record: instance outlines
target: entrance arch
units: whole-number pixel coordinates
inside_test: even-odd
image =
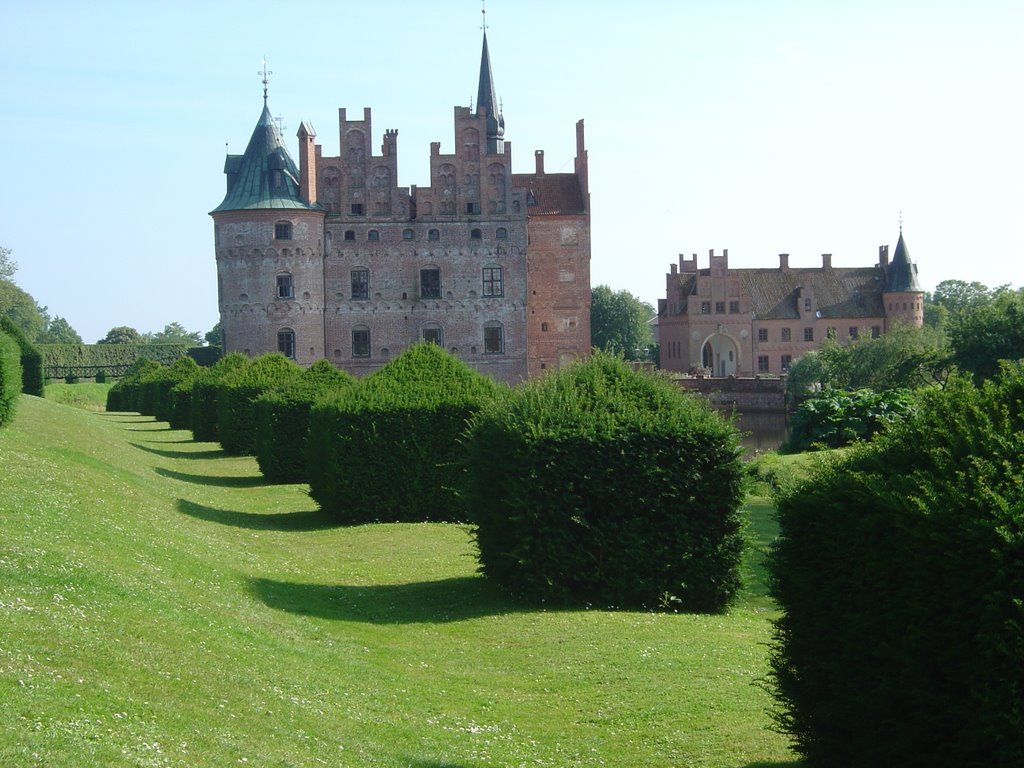
[[[738,347],[734,340],[723,331],[719,330],[707,338],[702,346],[701,359],[703,368],[711,370],[712,376],[724,378],[735,374],[738,368],[739,358]]]

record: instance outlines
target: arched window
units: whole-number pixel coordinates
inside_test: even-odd
[[[435,229],[430,229],[428,233],[428,241],[439,241],[440,237],[439,230]]]
[[[496,239],[501,240],[508,240],[508,230],[503,227],[499,227],[496,231]]]
[[[476,240],[482,240],[482,232],[480,228],[475,228],[471,230],[471,239]]]
[[[409,241],[414,240],[415,235],[414,230],[410,228],[403,229],[403,240]]]
[[[376,229],[368,231],[368,241],[379,241],[380,237],[379,233]]]
[[[483,335],[484,333],[484,354],[502,354],[504,350],[503,327],[501,322],[491,321],[484,324]]]
[[[278,351],[286,357],[291,359],[295,359],[295,334],[293,330],[288,328],[280,329],[277,335]]]
[[[279,273],[276,278],[276,297],[279,299],[291,299],[294,295],[294,289],[292,275],[289,273]]]
[[[292,226],[290,222],[284,221],[275,223],[275,240],[292,240]]]

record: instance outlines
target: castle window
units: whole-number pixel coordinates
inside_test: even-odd
[[[702,301],[700,304],[700,314],[710,314],[711,310],[711,303],[708,301]]]
[[[759,328],[757,334],[758,332],[758,342],[768,342],[768,330],[765,328]]]
[[[425,268],[420,270],[420,294],[421,298],[441,298],[441,277],[440,270],[435,267]]]
[[[497,322],[487,322],[484,327],[484,354],[500,354],[504,352],[503,339],[503,328],[501,324]]]
[[[549,326],[547,322],[542,322],[541,325],[541,330],[542,332],[546,332],[549,330]]]
[[[427,343],[443,346],[442,329],[438,326],[430,326],[422,329],[422,339]]]
[[[787,327],[781,328],[781,341],[786,342],[791,341],[791,329]]]
[[[872,338],[879,338],[881,335],[881,330],[880,326],[872,326],[872,335],[871,333]]]
[[[740,302],[735,300],[729,302],[729,313],[734,314],[738,314],[740,311]]]
[[[346,230],[344,234],[344,241],[355,241],[356,237],[356,234],[354,230]]]
[[[294,295],[294,289],[292,275],[288,273],[277,274],[276,281],[276,297],[280,299],[291,299]]]
[[[368,233],[368,241],[379,241],[380,237],[378,230],[370,230]]]
[[[358,326],[352,329],[352,357],[370,357],[370,332],[368,328],[364,326]]]
[[[476,240],[482,240],[482,232],[479,228],[475,228],[471,230],[471,239]]]
[[[804,311],[809,313],[812,309],[812,302],[810,298],[804,300]]]
[[[783,373],[787,373],[792,363],[792,356],[787,354],[781,356],[781,369]]]
[[[804,334],[803,334],[805,342],[814,342],[814,329],[810,327],[806,327],[808,328],[804,328]]]
[[[769,357],[766,355],[762,356],[758,356],[758,373],[765,373],[769,372]]]
[[[403,240],[410,241],[414,239],[414,230],[410,228],[403,229]]]
[[[721,301],[717,301],[719,302],[715,302],[715,314],[725,314],[725,302]]]
[[[428,233],[428,241],[439,241],[440,237],[439,230],[435,229],[430,229]]]
[[[361,203],[352,203],[351,206],[351,214],[360,216],[364,215],[364,205]]]
[[[473,202],[466,202],[466,213],[471,215],[480,213],[480,207],[479,203]]]
[[[275,240],[292,240],[292,226],[290,222],[277,222],[275,225]]]
[[[368,270],[360,268],[352,270],[351,275],[351,296],[353,300],[363,300],[368,299],[369,294],[368,285]]]
[[[499,227],[496,231],[496,239],[500,240],[504,240],[508,239],[508,230],[503,227]]]
[[[859,332],[857,326],[851,326],[848,330],[848,334],[849,338],[854,340],[858,339]]]
[[[503,276],[501,267],[483,267],[483,276],[482,295],[485,297],[499,297],[503,296]]]
[[[277,335],[278,351],[286,357],[291,359],[295,359],[295,334],[293,330],[285,328],[279,331]]]

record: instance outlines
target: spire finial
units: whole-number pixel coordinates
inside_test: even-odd
[[[902,236],[903,220],[902,209],[901,211],[900,209],[899,216],[899,227],[900,233]]]
[[[273,72],[268,70],[267,67],[268,62],[265,56],[263,57],[262,62],[263,67],[261,71],[256,74],[262,75],[263,93],[263,98],[266,105],[268,97],[268,86],[269,76],[273,74]]]
[[[486,0],[481,0],[482,4],[482,27],[481,27],[485,34],[487,29],[486,16]]]

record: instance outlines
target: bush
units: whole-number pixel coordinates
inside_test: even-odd
[[[272,482],[287,483],[307,482],[306,465],[306,448],[311,407],[322,397],[344,391],[352,387],[357,381],[354,377],[338,369],[327,360],[320,360],[304,371],[296,380],[285,386],[265,393],[256,400],[256,457],[263,475]]]
[[[222,358],[210,368],[202,370],[195,380],[192,387],[190,414],[191,421],[190,426],[195,441],[217,441],[219,436],[218,423],[218,394],[221,381],[230,374],[249,365],[252,360],[243,354],[234,352]]]
[[[740,588],[740,562],[743,544],[739,507],[743,497],[744,476],[737,432],[699,399],[686,395],[664,378],[634,370],[614,357],[597,353],[592,359],[529,384],[511,398],[485,410],[474,420],[467,444],[466,503],[474,523],[482,571],[509,592],[528,599],[563,604],[711,611],[724,610]]]
[[[255,401],[262,394],[274,388],[286,385],[298,377],[302,370],[297,364],[280,353],[276,352],[263,355],[255,359],[248,365],[234,371],[221,380],[218,390],[217,412],[219,440],[224,451],[231,455],[251,455],[256,453]]]
[[[146,358],[138,358],[127,370],[125,374],[107,393],[106,411],[136,411],[141,413],[141,388],[144,382],[157,373],[162,367],[160,363]]]
[[[463,517],[456,496],[462,451],[459,439],[472,415],[502,392],[501,386],[486,378],[436,345],[422,343],[411,346],[398,357],[342,395],[323,400],[311,413],[307,468],[311,495],[324,511],[347,523],[382,521],[454,521]]]
[[[40,397],[44,396],[44,382],[42,357],[39,351],[28,339],[18,326],[6,315],[0,315],[0,333],[5,333],[18,344],[20,353],[20,364],[22,376],[21,391],[26,394]]]
[[[23,381],[21,365],[21,350],[15,339],[0,330],[0,426],[7,424],[13,419],[18,397],[22,390]]]
[[[150,413],[159,421],[171,421],[173,404],[171,394],[173,388],[179,384],[186,384],[191,392],[191,385],[195,378],[199,374],[200,368],[190,356],[183,356],[176,360],[171,365],[162,367],[151,377],[142,384],[142,393],[144,412]]]
[[[944,390],[923,392],[917,412],[867,444],[849,451],[846,459],[821,465],[807,482],[779,498],[780,536],[770,557],[771,591],[785,613],[776,623],[770,663],[775,694],[785,708],[778,720],[811,766],[903,765],[907,766],[1024,765],[1024,469],[1024,369],[1018,366],[978,390],[966,379],[951,380]]]
[[[822,448],[835,448],[845,446],[857,441],[869,439],[887,426],[906,417],[912,408],[912,396],[909,390],[891,390],[877,393],[866,388],[853,391],[830,390],[801,402],[792,420],[790,435],[784,447],[785,452],[800,452]]]

